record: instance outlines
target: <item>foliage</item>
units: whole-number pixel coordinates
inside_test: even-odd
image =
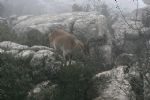
[[[34,68],[30,65],[29,61],[30,63],[31,58],[24,60],[18,59],[13,57],[13,56],[6,54],[0,54],[0,99],[3,100],[26,100],[29,92],[32,89],[38,84],[44,81],[50,80],[52,83],[57,84],[57,87],[53,89],[52,90],[51,85],[49,85],[45,88],[38,94],[31,96],[30,100],[31,99],[38,100],[39,97],[44,98],[43,100],[49,100],[49,98],[51,98],[50,100],[92,100],[96,93],[93,87],[92,77],[95,75],[95,71],[96,71],[94,67],[90,65],[76,64],[74,65],[61,67],[61,69],[57,72],[55,74],[51,74],[49,70],[50,69],[45,69],[45,65],[43,64]]]
[[[93,85],[93,82],[91,80],[94,74],[94,70],[93,69],[95,68],[82,66],[78,64],[76,65],[66,66],[61,68],[61,70],[57,73],[56,78],[56,82],[58,85],[57,92],[55,100],[61,100],[59,99],[64,100],[91,100],[95,94],[94,88],[93,90],[91,89]]]
[[[3,41],[11,41],[15,42],[19,40],[18,39],[17,34],[14,33],[8,26],[9,25],[4,24],[0,24],[0,42]]]
[[[24,99],[27,95],[27,90],[28,92],[30,88],[31,88],[33,84],[32,83],[32,70],[30,70],[30,66],[31,67],[28,62],[29,61],[25,61],[14,59],[14,58],[7,55],[0,55],[0,95],[1,93],[0,99],[3,100],[24,100]]]
[[[13,56],[6,54],[0,54],[0,99],[3,100],[25,100],[27,96],[30,89],[31,89],[37,84],[48,79],[48,76],[46,76],[48,73],[47,69],[41,69],[43,70],[39,69],[44,67],[42,66],[41,66],[37,69],[33,68],[30,64],[30,62],[31,58],[25,60],[21,59],[14,58]],[[38,72],[38,74],[34,74],[37,72]]]
[[[20,36],[20,43],[23,44],[31,46],[36,45],[40,45],[49,46],[48,40],[49,42],[48,38],[48,34],[44,33],[46,34],[43,34],[37,30],[32,30],[30,31],[23,34],[25,35]]]
[[[12,29],[8,27],[7,22],[4,24],[0,24],[0,42],[5,41],[10,41],[15,42],[26,45],[30,46],[37,45],[42,45],[49,46],[48,38],[48,34],[46,33],[47,34],[42,34],[38,31],[36,30],[32,30],[26,33],[22,33],[21,35],[16,34]]]

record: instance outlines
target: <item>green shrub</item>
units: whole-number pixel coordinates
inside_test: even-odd
[[[0,55],[0,95],[1,93],[0,99],[3,100],[24,100],[27,95],[27,94],[29,90],[32,86],[33,85],[32,82],[32,70],[30,70],[30,66],[28,62],[29,61],[23,61],[15,59],[14,58],[9,56],[5,54],[6,55]]]
[[[5,41],[10,41],[17,42],[18,40],[17,34],[14,33],[8,26],[4,24],[0,24],[0,42]]]
[[[57,92],[55,100],[92,100],[93,96],[95,93],[95,91],[91,89],[93,85],[92,78],[94,74],[94,70],[92,70],[92,68],[87,67],[79,65],[80,64],[75,64],[77,65],[66,66],[61,68],[61,69],[57,74],[55,80],[56,78],[56,84],[58,85],[57,90]]]
[[[25,34],[20,36],[19,35],[20,41],[20,43],[26,45],[31,46],[36,45],[40,45],[49,46],[48,33],[43,34],[37,30],[34,30],[34,29],[28,32],[22,34]]]
[[[51,85],[46,86],[50,88],[44,88],[44,90],[38,94],[32,97],[36,100],[39,100],[34,97],[37,97],[47,98],[46,100],[52,99],[49,100],[91,100],[92,100],[96,93],[94,89],[93,88],[93,83],[92,78],[95,74],[95,69],[93,66],[89,66],[79,63],[81,64],[76,64],[69,66],[61,67],[61,69],[57,72],[55,74],[51,74],[49,70],[44,67],[46,65],[39,66],[35,68],[34,68],[29,63],[31,59],[23,60],[19,59],[15,59],[15,58],[9,55],[5,54],[1,54],[0,57],[0,99],[3,100],[27,100],[27,96],[29,91],[35,87],[38,84],[44,81],[50,80],[52,83],[57,85],[56,89],[50,89]],[[37,70],[38,74],[34,74]]]
[[[1,54],[0,57],[0,99],[3,100],[25,100],[28,94],[29,90],[30,90],[37,84],[48,79],[49,78],[45,75],[48,74],[48,73],[47,69],[43,70],[39,69],[34,69],[30,64],[30,58],[25,60],[17,59],[10,55],[6,54]],[[35,71],[39,72],[39,75],[35,74]],[[40,68],[43,68],[43,66],[40,66]],[[46,74],[45,73],[46,71]]]

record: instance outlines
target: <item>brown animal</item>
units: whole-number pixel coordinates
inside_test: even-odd
[[[52,33],[49,37],[49,40],[51,44],[54,48],[55,50],[59,50],[62,51],[63,57],[65,60],[65,64],[66,66],[66,62],[69,61],[69,66],[71,63],[72,56],[73,50],[74,52],[77,48],[78,49],[85,53],[86,55],[88,52],[88,50],[87,45],[86,45],[78,39],[72,34],[67,32],[62,29],[57,29],[59,30],[56,30],[53,32]]]

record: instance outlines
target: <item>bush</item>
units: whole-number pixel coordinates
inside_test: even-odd
[[[1,93],[0,99],[3,100],[24,100],[25,96],[26,97],[29,90],[32,86],[33,85],[32,82],[32,70],[30,70],[30,66],[28,62],[29,61],[23,61],[15,59],[14,58],[7,55],[0,55],[0,74],[1,72],[0,77],[1,77],[0,80],[0,95]]]
[[[57,93],[55,99],[56,100],[92,100],[93,96],[95,93],[94,88],[93,90],[91,89],[93,85],[92,78],[94,74],[94,70],[92,70],[92,67],[90,68],[77,64],[77,65],[66,66],[61,68],[61,69],[57,74],[55,78],[56,79],[55,82],[58,86],[57,89]]]
[[[5,41],[10,41],[17,42],[18,40],[17,34],[16,34],[13,32],[12,31],[8,26],[4,24],[0,24],[0,42]]]
[[[44,69],[44,65],[36,67],[36,69],[32,67],[29,63],[31,59],[22,60],[20,59],[16,59],[13,57],[9,55],[5,54],[0,54],[0,99],[3,100],[27,100],[28,94],[36,85],[44,81],[48,80],[57,85],[57,86],[54,90],[50,88],[51,86],[52,85],[48,85],[49,88],[44,88],[44,90],[35,96],[36,97],[40,96],[40,97],[49,99],[48,98],[52,98],[49,100],[92,100],[96,93],[94,89],[93,88],[93,83],[92,78],[95,74],[95,68],[92,66],[85,65],[81,64],[82,63],[69,66],[61,67],[61,69],[57,72],[55,74],[51,74],[47,69]],[[40,73],[38,74],[33,73],[36,71]],[[32,97],[36,100],[38,100],[37,98]]]
[[[30,89],[31,89],[37,84],[48,79],[48,77],[46,75],[48,74],[46,68],[45,70],[37,69],[36,68],[36,72],[37,70],[41,76],[39,78],[39,75],[35,75],[35,69],[30,65],[30,58],[25,60],[17,59],[10,55],[6,54],[0,54],[0,99],[3,100],[25,100],[27,96]],[[40,66],[40,68],[43,68],[43,66]]]
[[[9,28],[7,24],[0,24],[0,42],[5,41],[9,41],[16,42],[20,44],[28,45],[29,46],[38,45],[42,45],[49,46],[48,33],[44,34],[43,34],[36,30],[32,30],[26,33],[22,33],[21,35],[17,35],[11,28]]]
[[[33,30],[35,29],[32,30],[28,32],[22,34],[24,35],[19,36],[20,40],[20,42],[19,43],[30,46],[36,45],[40,45],[49,46],[49,44],[48,33],[43,34],[37,30]]]

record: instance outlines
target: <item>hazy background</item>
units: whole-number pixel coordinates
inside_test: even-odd
[[[30,14],[34,15],[45,14],[57,14],[67,12],[71,12],[72,10],[72,5],[76,3],[76,4],[84,6],[84,5],[89,4],[94,0],[0,0],[0,10],[1,16],[5,16],[16,15],[26,15]],[[134,0],[118,0],[120,6],[125,12],[130,11],[131,11],[136,8],[136,0],[132,1]],[[102,1],[109,5],[110,8],[115,9],[116,5],[115,0],[100,0],[98,1]],[[141,7],[145,6],[142,1],[143,0],[139,0],[139,7]]]

